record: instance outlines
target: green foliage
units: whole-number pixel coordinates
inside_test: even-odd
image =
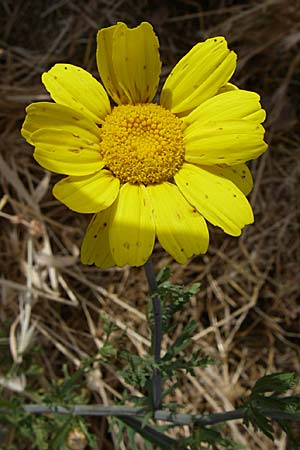
[[[17,450],[29,448],[29,443],[35,448],[39,450],[68,450],[66,444],[66,440],[69,432],[75,428],[79,429],[84,433],[91,448],[96,450],[97,446],[94,436],[89,432],[84,419],[78,416],[55,414],[41,415],[27,414],[23,408],[23,401],[19,399],[15,398],[10,402],[4,402],[0,401],[0,411],[5,411],[0,413],[0,423],[10,425],[17,431],[17,437],[18,441],[5,448],[8,450]],[[77,401],[83,400],[81,398],[77,398]]]
[[[128,361],[128,365],[121,373],[127,382],[143,390],[147,385],[153,374],[153,369],[158,367],[163,377],[168,379],[172,376],[178,376],[181,369],[189,373],[194,374],[193,368],[201,366],[204,367],[212,362],[209,358],[203,357],[201,349],[188,357],[184,356],[182,353],[192,342],[192,337],[197,327],[196,322],[192,321],[184,327],[180,336],[171,344],[162,358],[159,364],[155,363],[152,356],[141,357],[122,352],[118,355]],[[170,276],[170,271],[168,267],[160,272],[157,277],[158,287],[154,294],[159,295],[162,311],[162,331],[164,335],[173,332],[176,325],[175,314],[183,309],[192,296],[198,292],[200,284],[196,283],[189,287],[180,286],[174,285],[168,280]],[[151,302],[149,302],[148,316],[149,324],[153,329],[153,316]]]
[[[203,357],[201,349],[186,357],[182,352],[190,345],[192,340],[191,338],[196,328],[196,323],[193,321],[186,325],[186,326],[179,337],[170,346],[165,354],[159,363],[155,363],[151,355],[147,355],[142,357],[123,351],[119,353],[119,357],[125,359],[128,363],[124,370],[120,371],[119,374],[123,376],[126,382],[145,392],[145,388],[149,387],[149,382],[152,378],[154,368],[158,368],[163,378],[168,379],[173,376],[177,378],[179,375],[179,371],[183,370],[194,375],[194,367],[205,367],[213,362],[209,358]],[[168,388],[168,394],[172,391],[172,386]],[[176,379],[174,381],[176,384]]]
[[[209,444],[209,448],[213,450],[247,450],[244,446],[228,439],[223,438],[221,433],[217,429],[221,427],[206,427],[196,428],[192,436],[184,441],[188,446],[192,450],[200,450],[206,448]],[[206,444],[205,446],[202,444]]]
[[[178,375],[178,370],[184,370],[188,373],[194,375],[194,367],[205,367],[213,362],[211,359],[202,356],[202,352],[201,349],[187,357],[181,353],[192,343],[192,337],[197,327],[196,323],[193,321],[187,324],[183,330],[181,335],[171,344],[166,353],[163,357],[161,361],[160,368],[163,374],[168,378],[171,376]]]
[[[268,437],[274,441],[274,429],[272,421],[276,420],[280,426],[287,434],[289,438],[289,444],[291,449],[299,449],[300,445],[294,438],[289,422],[293,419],[293,415],[299,414],[300,410],[300,396],[282,397],[279,394],[284,394],[290,390],[295,389],[296,385],[299,380],[299,376],[291,372],[266,375],[258,380],[254,386],[248,399],[244,402],[245,412],[244,422],[246,426],[252,425],[255,430],[259,429]]]
[[[184,309],[184,306],[190,301],[192,296],[198,292],[200,288],[200,283],[195,283],[188,287],[172,284],[169,280],[171,274],[169,267],[166,267],[161,270],[157,276],[157,283],[158,287],[156,292],[161,300],[162,306],[162,323],[163,333],[167,334],[172,332],[176,326],[177,322],[173,319],[176,313]],[[153,328],[153,320],[151,303],[149,302],[148,317],[149,323]]]
[[[131,400],[137,405],[151,406],[151,382],[154,368],[158,368],[164,380],[168,379],[170,384],[163,392],[163,398],[173,392],[178,384],[177,380],[182,370],[195,376],[194,368],[199,366],[204,367],[213,362],[209,358],[203,357],[201,350],[189,355],[188,349],[197,325],[192,321],[186,324],[181,334],[170,345],[159,363],[155,363],[152,356],[141,357],[122,352],[121,356],[129,363],[121,373],[128,383],[138,388],[145,396],[141,398],[136,398],[131,396],[123,397]],[[248,399],[244,401],[243,410],[245,414],[244,423],[247,426],[251,425],[265,433],[270,439],[274,439],[273,418],[272,413],[284,413],[295,414],[300,411],[300,397],[296,396],[286,398],[279,396],[294,388],[299,378],[293,373],[280,373],[266,376],[257,381]],[[196,450],[204,448],[215,450],[242,450],[244,446],[223,437],[222,430],[215,426],[196,427],[190,438],[180,440],[166,447],[163,442],[158,443],[153,436],[153,425],[148,424],[146,429],[138,422],[122,419],[122,424],[119,428],[120,432],[125,431],[130,443],[130,448],[135,448],[134,437],[136,432],[141,434],[148,443],[157,445],[162,449],[166,448],[187,449]],[[164,334],[172,334],[176,325],[175,314],[181,311],[191,298],[199,289],[199,284],[197,283],[187,288],[183,286],[175,286],[169,281],[170,273],[169,268],[164,268],[157,277],[158,287],[154,294],[159,294],[162,306],[162,330]],[[282,429],[289,437],[290,449],[296,449],[300,448],[293,437],[287,418],[284,414],[281,419],[275,419]],[[173,412],[178,411],[182,405],[167,403],[162,406]],[[148,314],[149,325],[153,330],[153,315],[150,303]],[[134,430],[134,433],[130,432],[130,428]],[[223,419],[226,421],[226,412]]]
[[[142,392],[144,392],[144,388],[146,387],[149,380],[152,376],[153,369],[154,365],[152,356],[148,355],[142,357],[135,355],[125,351],[121,351],[119,355],[120,357],[127,361],[128,364],[124,370],[118,372],[125,380],[129,384],[136,387],[141,389]]]
[[[141,420],[137,418],[128,417],[118,418],[112,418],[112,424],[117,425],[118,432],[117,449],[119,449],[123,438],[125,438],[127,444],[127,448],[138,450],[136,443],[136,436],[137,434],[143,437],[144,439],[146,450],[153,450],[157,448],[164,450],[169,450],[182,448],[180,445],[180,441],[177,441],[169,437],[163,432],[169,428],[151,424],[151,425],[145,423]],[[150,419],[152,414],[149,414],[147,418]]]
[[[155,361],[153,355],[140,356],[118,349],[120,342],[115,343],[112,337],[116,327],[103,314],[102,321],[106,335],[103,346],[96,356],[83,362],[79,370],[70,374],[66,364],[62,369],[63,375],[61,379],[50,382],[46,389],[26,391],[38,403],[47,405],[54,408],[58,405],[67,409],[67,414],[52,413],[45,415],[26,414],[23,407],[24,401],[20,395],[9,400],[0,399],[0,420],[6,428],[10,426],[18,431],[18,438],[6,450],[19,450],[31,446],[39,450],[67,450],[66,442],[70,430],[80,429],[88,439],[89,448],[96,449],[97,445],[85,419],[79,416],[73,416],[71,406],[78,404],[86,404],[89,400],[81,387],[85,385],[86,375],[100,362],[110,363],[115,358],[121,359],[127,364],[120,373],[128,384],[138,390],[142,395],[134,396],[125,390],[122,403],[130,403],[144,408],[146,412],[143,417],[123,417],[110,419],[115,435],[117,429],[117,449],[121,446],[123,439],[129,449],[138,450],[137,434],[144,439],[146,450],[200,450],[204,449],[219,450],[243,450],[243,446],[226,438],[224,424],[228,418],[226,414],[206,416],[204,421],[194,420],[190,438],[175,440],[166,433],[175,426],[172,422],[162,427],[155,424],[152,399],[153,395],[153,375],[155,371],[163,381],[162,399],[166,399],[179,386],[181,374],[185,372],[195,376],[195,367],[205,367],[213,362],[199,350],[193,353],[189,351],[197,325],[193,320],[185,324],[180,335],[172,340],[177,322],[176,316],[199,289],[198,283],[188,287],[174,285],[169,281],[170,269],[164,269],[158,276],[158,287],[154,295],[160,295],[162,311],[162,334],[168,335],[170,343],[165,353],[159,361]],[[244,417],[244,424],[262,432],[274,441],[274,420],[288,436],[290,449],[300,449],[300,445],[294,437],[289,422],[294,419],[300,420],[300,396],[296,395],[286,397],[287,392],[295,388],[300,378],[295,373],[280,373],[264,376],[256,382],[249,397],[243,401],[242,407],[237,411],[237,417]],[[32,379],[38,378],[42,373],[33,358],[24,358],[23,368],[13,366],[6,372],[11,375],[21,373],[30,374]],[[172,402],[164,402],[161,408],[179,417],[182,405]],[[149,325],[153,330],[153,313],[150,307],[148,313]],[[214,425],[198,426],[197,423],[210,423]],[[222,421],[222,425],[215,424]]]
[[[98,351],[99,353],[100,358],[102,362],[106,362],[111,361],[113,357],[116,357],[118,352],[117,349],[116,344],[112,339],[112,333],[118,330],[118,327],[110,320],[104,315],[102,315],[103,330],[105,334],[105,336],[102,348]]]
[[[299,376],[292,372],[286,372],[282,373],[270,374],[259,379],[255,384],[252,390],[252,396],[256,396],[257,394],[266,393],[270,393],[279,394],[284,393],[291,389],[295,389],[296,385],[299,380]]]
[[[25,400],[21,394],[12,396],[9,400],[5,400],[1,399],[1,388],[0,391],[0,423],[8,429],[17,430],[15,441],[4,449],[15,450],[26,449],[30,447],[40,450],[68,450],[66,443],[68,433],[76,428],[83,432],[91,449],[97,449],[95,437],[89,430],[87,419],[79,416],[73,416],[71,411],[70,406],[76,404],[84,404],[88,402],[85,392],[82,388],[86,383],[85,379],[88,372],[93,369],[99,360],[105,361],[116,354],[116,350],[107,338],[103,346],[95,357],[82,361],[82,365],[78,370],[71,374],[65,364],[62,369],[63,375],[62,379],[54,380],[47,385],[47,390],[41,390],[37,393],[34,382],[33,385],[33,392],[27,389],[27,394],[34,398],[36,403],[50,406],[54,406],[58,405],[70,410],[70,414],[63,415],[58,413],[53,413],[45,415],[31,414],[25,412],[23,407]],[[9,372],[9,375],[23,371],[29,377],[34,378],[40,376],[40,370],[37,370],[36,364],[30,365],[31,358],[24,358],[24,362],[23,366],[13,366]]]

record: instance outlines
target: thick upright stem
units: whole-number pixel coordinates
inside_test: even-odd
[[[162,327],[162,323],[161,302],[158,294],[156,293],[157,285],[154,273],[153,266],[151,259],[149,258],[144,267],[150,290],[150,293],[153,293],[152,297],[152,302],[154,322],[152,340],[152,349],[155,363],[159,363],[161,358]],[[154,368],[153,373],[152,383],[153,387],[153,409],[155,410],[160,409],[161,405],[162,397],[162,383],[161,376],[160,372],[158,368]]]

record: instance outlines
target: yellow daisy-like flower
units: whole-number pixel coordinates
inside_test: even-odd
[[[94,264],[103,268],[128,264],[138,266],[143,265],[152,253],[156,236],[164,249],[180,263],[185,263],[191,256],[206,252],[209,238],[206,220],[221,228],[229,235],[238,236],[245,225],[253,222],[252,209],[246,198],[252,187],[252,177],[244,162],[257,157],[266,150],[262,124],[266,116],[256,93],[238,89],[228,82],[235,70],[236,56],[228,47],[224,37],[211,38],[194,46],[173,69],[162,88],[159,104],[151,103],[157,91],[161,67],[158,40],[150,24],[144,22],[131,30],[123,23],[99,30],[97,37],[97,61],[99,73],[105,88],[85,70],[69,64],[57,64],[42,76],[42,81],[55,103],[45,102],[32,104],[26,109],[27,115],[21,131],[25,139],[35,147],[34,156],[38,163],[48,170],[68,176],[54,185],[53,195],[72,210],[82,213],[95,213],[88,228],[82,244],[81,259],[84,264]],[[112,107],[106,90],[116,105]]]

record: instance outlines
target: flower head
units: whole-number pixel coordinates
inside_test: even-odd
[[[83,241],[81,252],[82,262],[105,268],[115,265],[142,265],[151,256],[156,236],[164,249],[180,263],[185,263],[191,256],[206,252],[209,238],[206,220],[233,236],[238,236],[244,226],[253,222],[252,208],[246,198],[252,187],[252,177],[244,162],[257,157],[266,150],[262,124],[265,118],[257,93],[241,90],[229,83],[236,66],[236,54],[228,49],[225,37],[216,37],[197,44],[175,66],[163,86],[159,103],[151,103],[157,91],[161,67],[158,40],[150,24],[144,22],[131,30],[123,23],[99,30],[97,37],[97,65],[104,87],[84,69],[68,64],[57,64],[42,76],[42,81],[55,103],[45,102],[31,104],[26,110],[27,114],[22,130],[24,138],[35,147],[34,157],[45,169],[68,176],[54,185],[53,195],[72,210],[83,213],[94,213]]]

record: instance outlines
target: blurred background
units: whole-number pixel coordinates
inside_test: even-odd
[[[146,324],[147,284],[143,269],[129,268],[102,271],[95,268],[81,266],[79,259],[80,244],[90,217],[71,212],[52,197],[51,188],[60,176],[46,173],[32,158],[33,150],[19,134],[28,103],[50,100],[41,82],[41,74],[57,62],[72,63],[90,71],[98,79],[95,56],[97,30],[120,21],[136,27],[142,20],[151,22],[159,38],[163,66],[161,83],[175,64],[194,44],[209,37],[223,35],[238,56],[238,66],[232,81],[241,88],[258,92],[267,114],[266,128],[269,151],[249,164],[254,178],[254,188],[249,198],[255,212],[255,224],[246,228],[240,238],[229,237],[216,228],[210,227],[211,243],[207,255],[194,258],[184,266],[177,264],[157,245],[153,261],[157,271],[166,265],[170,265],[173,282],[185,284],[201,281],[201,289],[180,317],[174,334],[178,336],[189,319],[197,320],[198,328],[193,345],[195,351],[200,348],[217,363],[206,369],[196,369],[197,377],[183,376],[173,399],[185,405],[185,412],[217,412],[237,407],[241,398],[260,376],[270,372],[291,371],[300,372],[300,301],[299,290],[300,236],[299,230],[300,138],[299,128],[300,56],[300,1],[268,0],[264,1],[128,0],[87,0],[74,2],[70,0],[1,0],[0,7],[0,250],[1,294],[0,317],[0,396],[7,401],[20,396],[33,400],[35,392],[46,391],[51,383],[64,378],[63,365],[71,375],[83,359],[95,356],[103,343],[105,322],[114,323],[116,337],[122,332],[122,343],[128,350],[143,355],[149,350],[149,331]],[[117,373],[123,362],[112,359],[109,365],[98,366],[82,388],[91,403],[110,404],[123,393],[124,381]],[[286,449],[286,437],[278,435],[274,444],[260,433],[247,432],[240,422],[230,423],[225,435],[251,449]],[[30,438],[21,440],[15,428],[5,425],[0,431],[3,448],[36,449]],[[89,430],[94,434],[99,449],[113,449],[106,419],[88,422]],[[30,290],[31,320],[35,327],[33,334],[26,324],[26,299]],[[172,436],[187,435],[188,430],[174,430]],[[17,355],[21,350],[25,351],[23,359]]]

